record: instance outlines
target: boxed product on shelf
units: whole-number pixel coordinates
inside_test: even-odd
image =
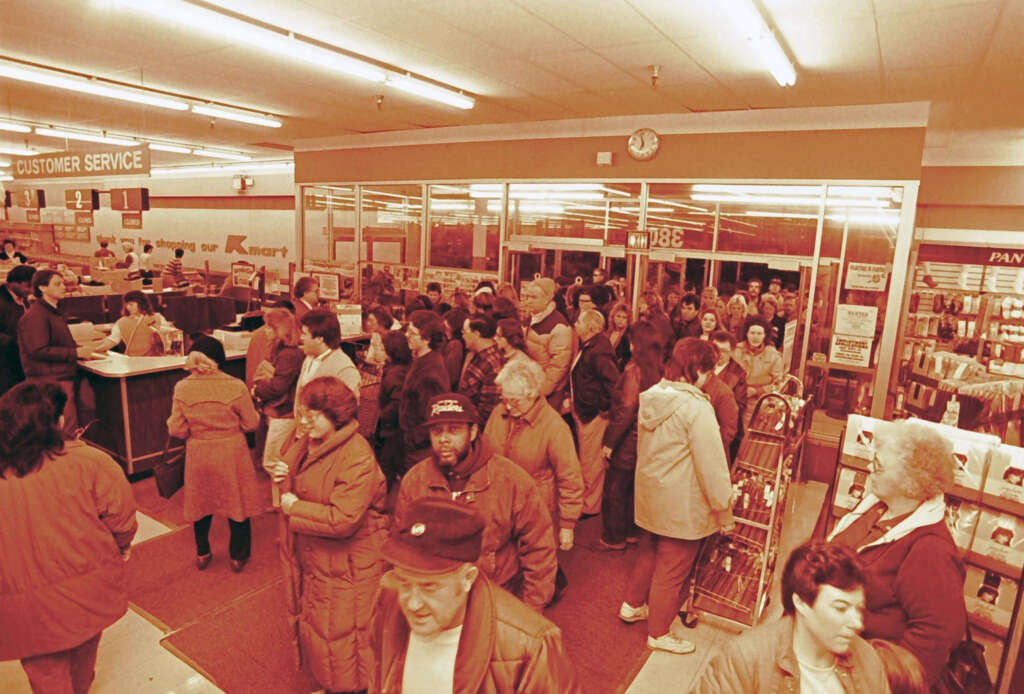
[[[847,455],[870,462],[874,456],[874,434],[877,424],[882,421],[871,417],[854,414],[849,414],[847,420],[847,430],[843,440],[842,454]]]
[[[997,681],[1005,643],[1004,639],[981,629],[971,628],[971,635],[972,640],[982,646],[984,659],[992,682]]]
[[[1024,521],[1014,515],[995,512],[982,508],[971,548],[974,552],[1019,570],[1024,566]]]
[[[961,429],[938,423],[922,420],[914,420],[933,428],[950,439],[953,445],[954,467],[954,494],[971,499],[980,499],[981,492],[991,451],[1000,443],[999,437]]]
[[[866,493],[867,472],[847,467],[841,466],[839,470],[838,479],[834,497],[834,514],[838,517],[855,508]]]
[[[1024,504],[1024,449],[1001,444],[993,450],[984,486],[985,494]]]
[[[965,603],[969,614],[988,631],[1005,635],[1010,625],[1017,594],[1018,587],[1016,582],[998,573],[973,566],[968,566],[964,587]]]
[[[946,496],[946,508],[945,521],[958,548],[964,551],[970,549],[978,523],[980,512],[979,506],[953,496]]]

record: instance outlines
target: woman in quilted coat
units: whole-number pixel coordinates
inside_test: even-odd
[[[353,692],[367,689],[372,659],[369,638],[369,628],[382,568],[380,548],[387,536],[386,483],[368,442],[358,433],[357,402],[351,390],[333,376],[313,380],[300,392],[309,434],[288,444],[283,459],[271,471],[276,481],[283,481],[281,507],[287,518],[286,560],[291,562],[291,573],[301,588],[299,626],[299,640],[302,657],[326,692]]]

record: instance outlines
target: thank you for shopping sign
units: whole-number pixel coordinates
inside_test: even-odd
[[[12,172],[13,179],[39,179],[135,175],[144,175],[150,173],[150,152],[147,145],[136,147],[117,147],[103,150],[54,152],[25,157],[12,157]]]

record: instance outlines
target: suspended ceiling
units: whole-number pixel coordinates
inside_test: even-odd
[[[934,102],[925,160],[984,158],[1024,164],[1024,0],[762,0],[765,14],[798,68],[795,87],[779,88],[711,0],[310,0],[289,2],[220,0],[216,4],[468,91],[478,97],[475,109],[464,111],[183,29],[116,0],[0,0],[0,56],[277,114],[285,125],[275,130],[92,97],[0,78],[0,117],[245,150],[257,158],[273,157],[300,140],[356,133],[618,115],[882,103],[923,100]],[[192,157],[154,153],[156,163],[196,162]],[[60,141],[32,136],[29,145],[60,149]],[[24,144],[24,137],[0,133],[0,141]],[[656,86],[651,86],[651,65],[661,66]]]

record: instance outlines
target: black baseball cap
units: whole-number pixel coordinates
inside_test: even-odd
[[[428,402],[425,426],[429,428],[435,424],[444,423],[466,423],[470,424],[479,423],[479,415],[474,405],[467,396],[457,393],[444,393],[434,397]]]
[[[402,523],[393,529],[389,538],[381,550],[383,558],[392,564],[422,573],[447,573],[466,563],[475,563],[480,557],[484,525],[484,519],[472,506],[443,497],[425,497],[414,500],[403,514]]]

